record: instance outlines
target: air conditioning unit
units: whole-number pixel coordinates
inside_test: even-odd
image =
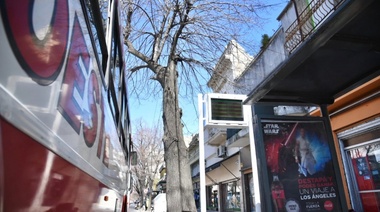
[[[218,145],[217,151],[217,155],[218,157],[222,157],[226,156],[226,147],[224,145],[220,145],[219,147]]]

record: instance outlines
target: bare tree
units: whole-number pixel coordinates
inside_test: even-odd
[[[133,166],[131,170],[133,175],[134,183],[134,187],[135,191],[139,194],[140,198],[140,203],[143,204],[146,199],[148,208],[151,202],[152,194],[152,188],[154,180],[158,173],[159,167],[163,164],[164,160],[164,153],[162,139],[162,131],[158,126],[150,127],[140,119],[135,126],[136,128],[133,135],[134,148],[138,155],[138,161],[137,165]],[[146,194],[145,191],[149,191]]]
[[[194,96],[196,91],[203,91],[202,87],[212,73],[213,68],[226,44],[234,38],[242,45],[254,42],[241,38],[248,30],[257,29],[259,19],[256,12],[260,9],[268,7],[268,5],[263,5],[254,0],[125,0],[126,6],[125,12],[127,21],[124,35],[129,54],[129,61],[127,65],[134,65],[129,68],[132,78],[130,82],[135,85],[134,89],[137,94],[145,89],[151,94],[157,94],[162,91],[163,116],[165,160],[167,169],[167,210],[172,212],[185,211],[196,211],[194,201],[191,177],[187,154],[187,149],[184,142],[181,119],[182,112],[179,106],[179,94]],[[159,82],[154,84],[150,82]],[[148,81],[149,78],[154,80]]]

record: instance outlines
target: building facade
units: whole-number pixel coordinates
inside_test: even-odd
[[[345,183],[345,197],[348,203],[348,207],[354,208],[357,211],[378,211],[380,207],[379,190],[379,176],[378,172],[380,168],[380,149],[379,151],[380,138],[380,76],[374,78],[336,99],[334,104],[328,107],[330,115],[332,129],[334,137],[334,141],[339,151],[338,154],[342,160],[341,167],[343,173],[347,173],[341,177]]]
[[[238,145],[230,145],[228,142],[229,138],[234,134],[234,130],[223,128],[205,128],[205,143],[206,193],[207,209],[217,211],[244,211],[243,206],[243,189],[242,181],[240,149],[250,143],[247,141]],[[234,93],[235,86],[234,81],[245,69],[253,59],[236,41],[232,40],[226,47],[225,51],[218,62],[215,68],[212,76],[207,85],[216,93],[229,94]]]
[[[257,174],[260,179],[260,185],[263,189],[260,200],[253,200],[253,204],[259,205],[262,211],[275,211],[276,206],[298,208],[302,211],[311,211],[316,209],[324,211],[346,211],[350,209],[357,211],[380,211],[379,174],[380,156],[378,148],[380,139],[379,111],[380,39],[379,15],[380,3],[376,1],[347,0],[327,1],[297,1],[291,1],[278,18],[282,25],[272,38],[267,50],[260,53],[236,81],[241,89],[235,92],[248,95],[248,100],[244,103],[252,105],[254,118],[269,114],[275,122],[256,122],[257,127],[255,133],[263,135],[255,137],[255,145],[262,146],[261,150],[266,152],[260,156],[266,157]],[[268,156],[268,137],[265,130],[269,133],[279,130],[284,123],[294,126],[294,138],[297,134],[299,126],[312,125],[310,120],[323,120],[324,130],[318,131],[326,136],[328,152],[331,167],[324,167],[324,173],[308,170],[298,176],[294,184],[283,182],[281,198],[275,200],[272,177],[271,160]],[[281,168],[283,162],[292,163],[300,156],[293,153],[292,158],[277,162]],[[335,179],[325,184],[319,184],[312,180],[330,179],[325,176]],[[289,112],[294,106],[306,108],[300,113]],[[314,150],[310,157],[318,158]],[[281,172],[286,173],[293,166],[287,165],[288,170]],[[286,188],[287,184],[299,189]],[[268,107],[260,108],[263,104]],[[289,131],[289,138],[293,131]],[[280,144],[286,146],[286,142]],[[281,111],[281,115],[276,112]],[[318,164],[318,160],[313,162]]]
[[[254,58],[248,57],[241,70],[232,75],[235,66],[227,57],[228,50],[223,54],[209,83],[215,93],[245,94],[249,97],[244,103],[252,106],[255,141],[251,145],[257,146],[258,174],[252,171],[249,134],[246,130],[231,130],[209,129],[205,133],[207,204],[220,211],[238,210],[243,211],[269,211],[284,210],[291,208],[303,211],[346,211],[350,209],[357,211],[380,211],[380,83],[380,25],[378,24],[380,3],[374,0],[355,0],[311,1],[296,0],[290,1],[278,18],[282,26],[272,37],[267,47]],[[300,125],[318,130],[320,140],[325,140],[327,158],[322,171],[308,169],[302,173],[302,163],[297,160],[304,157],[307,153],[294,153],[297,145],[305,145],[295,138],[301,135]],[[268,155],[268,143],[273,142],[264,134],[281,131],[281,127],[288,127],[288,139],[279,144],[277,154],[289,155],[285,160],[276,160],[277,166],[271,166],[272,159]],[[277,182],[293,167],[293,174],[297,173],[292,183],[284,182],[280,187]],[[285,149],[286,154],[280,151],[281,147],[290,143],[292,148]],[[271,118],[264,121],[257,121],[264,114]],[[318,158],[315,151],[308,158]],[[254,178],[259,178],[259,185],[254,183]],[[326,180],[325,185],[314,180]],[[260,187],[260,192],[255,193],[255,187]],[[285,164],[298,164],[298,168],[292,165]],[[321,164],[314,160],[313,164]],[[289,168],[284,171],[281,167]],[[275,149],[275,142],[271,148]],[[293,184],[293,188],[286,187]]]

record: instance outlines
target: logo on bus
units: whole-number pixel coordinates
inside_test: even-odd
[[[67,121],[79,135],[82,129],[84,140],[88,147],[92,147],[97,139],[99,143],[98,148],[102,146],[104,126],[103,101],[100,82],[92,65],[92,61],[77,12],[76,11],[70,24],[69,4],[67,0],[44,1],[42,2],[31,0],[21,2],[12,0],[4,0],[0,2],[1,11],[8,38],[14,53],[19,63],[28,75],[37,83],[43,86],[48,85],[55,81],[60,74],[62,70],[64,71],[60,94],[57,107],[60,112]],[[98,157],[100,157],[100,149],[98,149]],[[51,18],[46,20],[46,16]]]

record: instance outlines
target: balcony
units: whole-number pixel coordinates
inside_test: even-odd
[[[218,146],[225,143],[226,139],[226,129],[212,128],[208,128],[206,132],[205,133],[208,137],[208,144],[212,146]]]
[[[247,128],[240,130],[240,131],[228,139],[226,143],[226,146],[231,147],[244,147],[248,145],[249,145],[249,132],[248,128]]]
[[[195,149],[193,151],[189,151],[189,163],[191,164],[195,162],[199,159],[199,148]]]
[[[294,33],[289,32],[293,30],[288,30],[288,34],[294,34],[287,37],[287,43],[294,42],[294,46],[290,47],[291,53],[276,67],[261,78],[254,85],[245,103],[250,104],[258,102],[310,103],[318,105],[328,105],[333,103],[336,98],[364,83],[380,75],[380,26],[378,22],[380,19],[380,1],[376,0],[342,0],[335,4],[334,12],[326,13],[324,19],[320,23],[316,23],[310,34],[306,33],[297,40]],[[298,26],[296,31],[302,27]],[[289,46],[289,43],[282,47]],[[283,23],[284,28],[288,28]],[[256,66],[252,66],[252,71]]]
[[[289,27],[285,32],[286,35],[285,40],[285,47],[290,54],[298,46],[310,36],[316,28],[320,26],[333,12],[339,8],[339,6],[346,0],[312,0],[299,14],[297,8],[300,7],[296,5],[294,8],[296,15],[296,19]]]

